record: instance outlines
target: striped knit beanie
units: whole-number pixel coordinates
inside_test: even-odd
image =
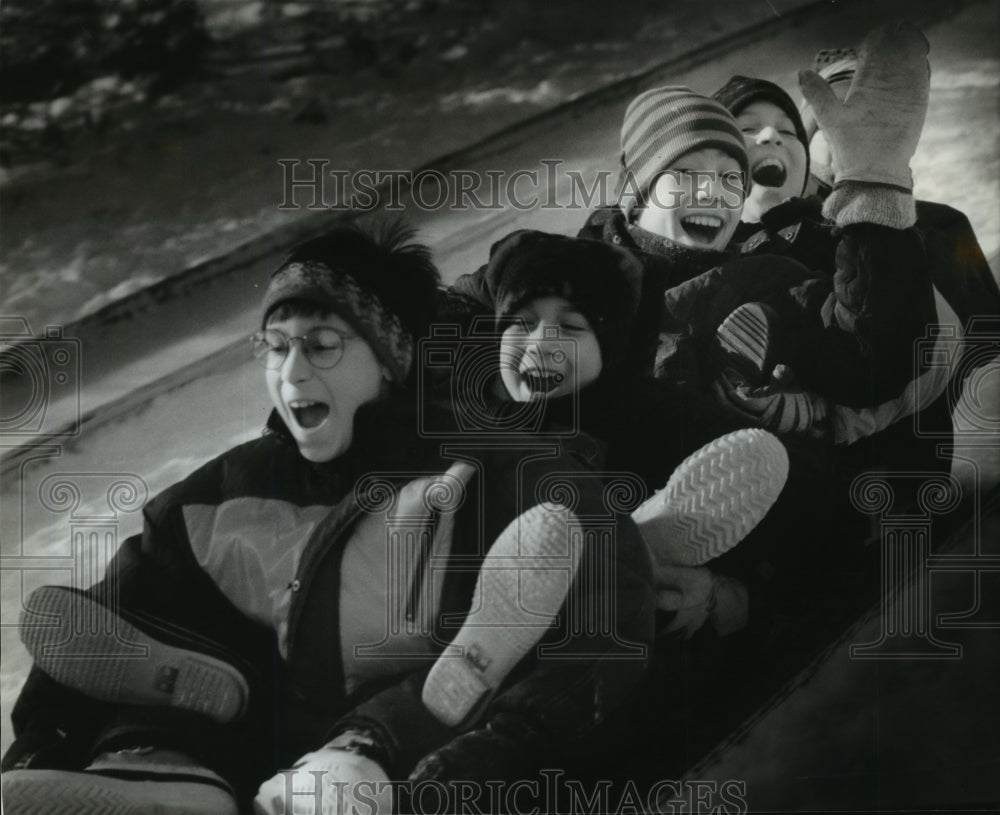
[[[683,86],[669,86],[646,91],[635,98],[626,110],[621,136],[621,153],[622,173],[619,182],[619,204],[628,220],[632,220],[635,208],[642,206],[654,181],[679,158],[690,151],[708,148],[716,148],[732,156],[738,161],[745,180],[745,187],[749,184],[748,159],[743,137],[732,115],[718,102]]]

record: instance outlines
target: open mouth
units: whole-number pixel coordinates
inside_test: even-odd
[[[325,421],[330,412],[329,404],[307,399],[298,399],[288,402],[288,406],[292,413],[297,424],[303,428],[310,429],[317,427]]]
[[[563,382],[564,377],[561,373],[544,371],[537,369],[528,369],[521,372],[522,380],[534,396],[535,395],[544,396],[556,389]]]
[[[687,234],[700,244],[712,244],[723,229],[724,224],[723,219],[717,215],[690,215],[681,218],[681,224]]]
[[[781,187],[785,182],[787,178],[787,169],[783,163],[777,158],[769,157],[759,161],[753,165],[751,175],[753,182],[762,186],[773,187]]]

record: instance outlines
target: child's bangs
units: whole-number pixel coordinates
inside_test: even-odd
[[[269,314],[266,321],[267,326],[277,322],[295,318],[311,318],[322,319],[334,313],[328,307],[316,301],[304,298],[294,298],[280,303]]]

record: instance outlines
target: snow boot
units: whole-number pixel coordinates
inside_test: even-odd
[[[775,436],[761,429],[744,429],[720,437],[691,455],[675,470],[666,486],[633,512],[632,516],[651,551],[654,563],[687,566],[699,566],[721,555],[736,545],[760,522],[777,499],[787,479],[789,462],[785,448]]]
[[[66,587],[44,586],[30,594],[20,620],[20,637],[39,668],[63,684],[99,700],[123,704],[168,706],[193,711],[223,724],[236,720],[245,710],[249,696],[249,685],[243,673],[222,649],[191,632],[145,615],[108,607],[83,592]]]
[[[582,547],[571,541],[570,530],[574,515],[565,507],[555,504],[539,504],[513,520],[492,545],[481,565],[470,612],[457,636],[436,662],[426,680],[422,696],[424,704],[439,720],[451,727],[466,723],[476,716],[516,664],[532,649],[556,621],[577,571]]]
[[[7,815],[139,815],[156,812],[160,815],[238,815],[238,808],[232,790],[221,777],[181,753],[150,748],[139,748],[100,755],[86,770],[77,772],[58,770],[18,770],[5,773],[2,779],[4,810]]]

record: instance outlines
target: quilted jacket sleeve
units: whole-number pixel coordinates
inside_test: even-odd
[[[922,371],[915,357],[916,342],[925,336],[928,325],[935,323],[937,316],[927,254],[921,235],[915,228],[900,230],[872,224],[856,224],[843,228],[836,252],[836,264],[831,291],[820,308],[821,326],[817,332],[818,362],[827,369],[829,380],[823,394],[836,402],[860,406],[878,404],[894,396]]]

